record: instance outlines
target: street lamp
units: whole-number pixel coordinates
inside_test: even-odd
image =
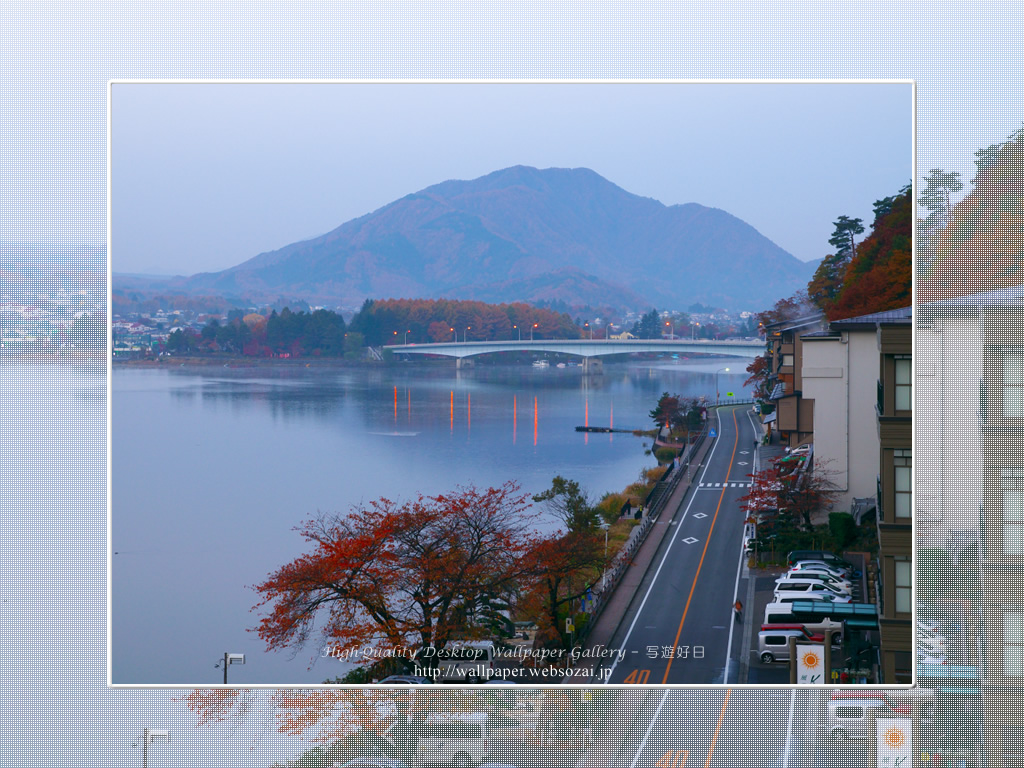
[[[719,382],[718,376],[720,372],[729,372],[729,368],[728,367],[717,370],[715,374],[716,388],[716,406],[719,402],[719,386],[718,382]]]
[[[692,324],[691,325],[691,340],[692,342],[695,338],[694,334],[695,330],[695,327],[699,327],[700,323],[694,323]]]
[[[144,728],[143,745],[143,768],[148,768],[148,747],[149,743],[159,740],[169,744],[169,729],[156,729],[148,728]]]
[[[228,666],[232,664],[245,664],[245,654],[229,653],[225,652],[223,660],[218,665],[223,664],[223,681],[225,685],[227,684]]]
[[[410,330],[406,330],[404,334],[403,341],[403,345],[407,344],[407,339],[408,333],[412,331]]]
[[[589,322],[585,322],[585,328],[589,329],[589,336],[590,340],[593,340],[593,330],[590,326]]]
[[[534,323],[531,328],[531,341],[533,341],[534,337],[534,330],[538,328],[538,323]]]
[[[457,341],[457,332],[455,332],[454,328],[451,328],[450,326],[449,331],[454,333],[453,339],[456,343]]]
[[[670,327],[670,339],[675,340],[674,325],[674,318],[670,321],[666,321],[665,325]]]
[[[471,327],[472,326],[467,326],[466,331],[464,331],[464,339],[463,337],[464,344],[467,340],[467,334],[469,329],[470,331]]]
[[[518,340],[521,341],[521,329],[517,326],[519,325],[514,325],[513,327],[516,331],[517,329]]]

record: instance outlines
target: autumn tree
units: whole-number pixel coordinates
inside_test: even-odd
[[[910,306],[912,302],[912,235],[914,224],[911,188],[908,184],[896,194],[875,202],[876,217],[870,234],[859,244],[856,255],[847,266],[841,290],[826,312],[830,320],[846,318]]]
[[[464,622],[467,607],[489,596],[513,594],[529,573],[526,561],[538,538],[529,525],[535,517],[517,485],[511,482],[481,491],[472,486],[432,497],[419,496],[415,501],[400,503],[384,498],[353,509],[352,514],[320,516],[298,529],[312,550],[269,575],[268,579],[255,587],[262,598],[256,609],[266,611],[256,630],[269,649],[300,648],[314,632],[320,633],[323,646],[340,651],[357,648],[440,648],[453,639],[478,635],[482,630]]]
[[[801,461],[792,456],[748,476],[752,479],[750,492],[739,500],[742,508],[748,517],[768,511],[773,514],[789,516],[794,522],[801,521],[808,531],[813,527],[811,517],[813,513],[831,508],[837,492],[837,487],[830,477],[831,473],[825,467],[817,467],[812,471],[803,469]]]
[[[558,537],[548,538],[538,542],[529,555],[529,560],[534,576],[531,589],[524,594],[521,604],[522,610],[536,616],[540,629],[539,635],[548,639],[566,650],[570,648],[570,639],[564,632],[564,619],[571,616],[573,606],[587,593],[596,572],[603,564],[603,539],[593,530],[575,530]]]

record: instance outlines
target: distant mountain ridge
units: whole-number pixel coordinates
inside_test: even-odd
[[[473,180],[449,180],[408,195],[318,237],[258,255],[230,269],[173,280],[172,287],[189,292],[255,299],[283,295],[301,296],[311,302],[357,307],[365,298],[456,298],[498,302],[560,300],[572,306],[611,306],[624,309],[681,308],[696,302],[736,309],[764,307],[804,286],[814,270],[726,211],[691,203],[671,206],[627,192],[591,170],[513,166]]]

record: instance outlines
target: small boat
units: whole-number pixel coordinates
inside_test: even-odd
[[[532,362],[533,367],[540,368],[545,368],[549,367],[549,361],[542,359],[540,360],[536,360]]]

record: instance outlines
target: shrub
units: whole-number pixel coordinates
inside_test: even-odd
[[[668,464],[676,457],[676,450],[668,446],[664,446],[657,449],[654,454],[660,465],[661,464]]]
[[[840,552],[845,551],[853,542],[857,537],[858,533],[856,524],[852,515],[845,512],[833,512],[829,514],[829,530],[836,548]]]

